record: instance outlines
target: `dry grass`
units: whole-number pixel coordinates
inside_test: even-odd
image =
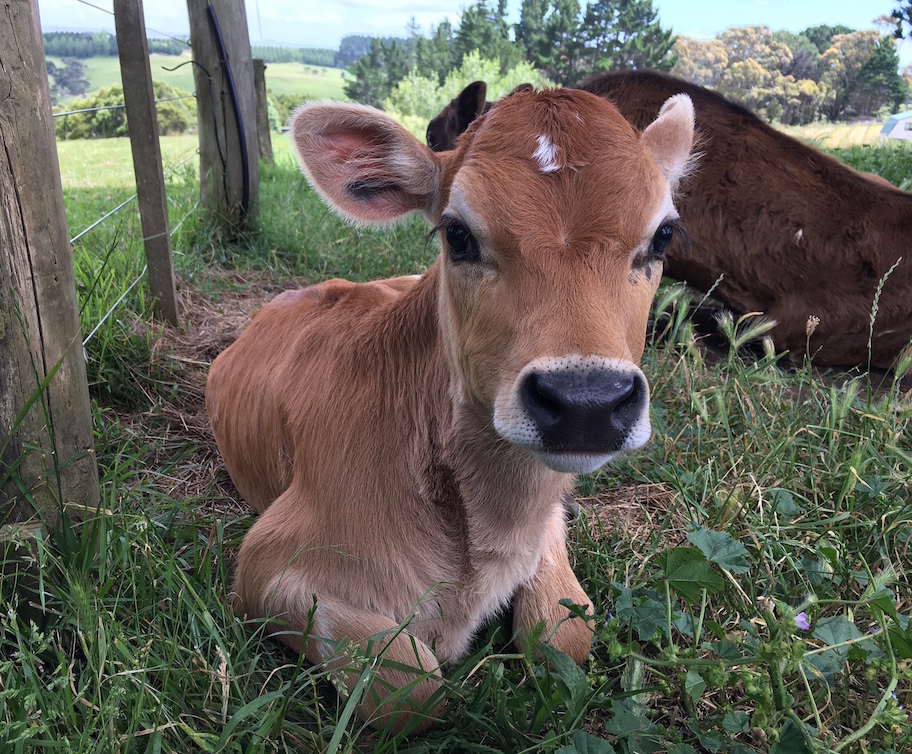
[[[150,395],[150,407],[137,414],[117,414],[121,424],[147,442],[150,449],[146,470],[155,487],[170,498],[199,500],[196,511],[202,515],[231,513],[241,516],[249,512],[226,473],[210,430],[205,407],[205,383],[211,361],[239,336],[255,311],[282,291],[296,286],[296,281],[280,280],[268,272],[208,270],[191,283],[179,280],[178,289],[182,325],[178,328],[163,327],[154,342],[151,366],[167,373],[174,387],[168,401]],[[204,293],[204,289],[215,289],[219,293],[212,298]],[[180,462],[174,463],[175,454],[180,455]]]
[[[816,123],[798,127],[780,126],[781,130],[797,138],[815,143],[819,147],[830,149],[864,145],[874,145],[880,142],[879,136],[883,123],[879,121],[871,123]]]
[[[586,512],[588,532],[593,541],[599,543],[614,538],[636,542],[646,542],[651,541],[655,532],[663,529],[672,537],[674,531],[680,532],[686,527],[686,521],[681,509],[679,495],[665,484],[656,483],[632,486],[618,485],[597,494],[579,498],[580,507]],[[667,546],[669,542],[663,542],[662,547]]]

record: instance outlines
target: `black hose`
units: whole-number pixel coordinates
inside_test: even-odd
[[[242,166],[242,220],[246,217],[249,209],[250,191],[249,158],[246,140],[245,130],[238,97],[231,68],[229,63],[226,49],[213,5],[208,4],[207,8],[208,16],[215,40],[220,63],[227,77],[229,92],[237,125],[240,145]]]

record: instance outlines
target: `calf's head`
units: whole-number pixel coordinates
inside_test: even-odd
[[[533,454],[553,470],[578,473],[594,470],[619,453],[639,448],[650,437],[647,382],[637,365],[642,354],[649,308],[661,276],[663,253],[678,225],[671,193],[686,170],[693,141],[693,108],[686,95],[670,98],[655,121],[640,135],[608,102],[580,90],[523,91],[503,100],[468,130],[455,150],[436,155],[382,113],[357,105],[313,103],[295,114],[292,131],[302,168],[322,195],[338,210],[356,221],[380,224],[416,211],[424,214],[438,229],[443,249],[436,269],[438,317],[457,398],[484,418],[505,441]]]

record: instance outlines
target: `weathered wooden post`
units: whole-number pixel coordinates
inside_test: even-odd
[[[272,163],[274,159],[271,142],[271,136],[268,109],[268,96],[265,79],[266,63],[261,59],[254,58],[253,63],[257,108],[257,118],[258,148],[259,158],[266,162]]]
[[[56,521],[62,504],[96,507],[99,501],[98,470],[94,454],[92,420],[77,307],[72,255],[63,200],[37,0],[6,0],[0,20],[0,58],[3,74],[0,84],[0,279],[0,523],[2,535],[30,520]]]
[[[153,295],[155,314],[174,325],[179,323],[179,314],[171,245],[166,193],[162,165],[155,100],[143,11],[142,0],[114,0],[115,25],[126,109],[150,287]]]
[[[211,213],[225,218],[228,230],[258,219],[259,189],[256,105],[252,59],[244,0],[187,0],[194,65],[200,140],[201,202]]]

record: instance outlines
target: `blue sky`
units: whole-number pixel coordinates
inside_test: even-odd
[[[313,47],[337,47],[341,37],[347,34],[404,36],[406,23],[413,15],[423,30],[447,17],[456,24],[463,8],[471,3],[467,0],[309,0],[246,0],[249,31],[252,42],[271,41]],[[671,26],[676,33],[702,39],[710,39],[729,26],[763,24],[774,30],[785,29],[796,31],[819,23],[842,24],[859,29],[873,28],[873,19],[890,12],[896,4],[893,0],[653,0],[664,26]],[[43,28],[113,29],[113,16],[76,0],[38,0]],[[188,32],[186,0],[145,0],[146,24],[148,28],[171,34]],[[903,64],[912,63],[912,41],[904,41],[900,48]],[[519,0],[509,0],[511,20],[518,20]],[[110,10],[113,0],[89,0],[92,4]]]

